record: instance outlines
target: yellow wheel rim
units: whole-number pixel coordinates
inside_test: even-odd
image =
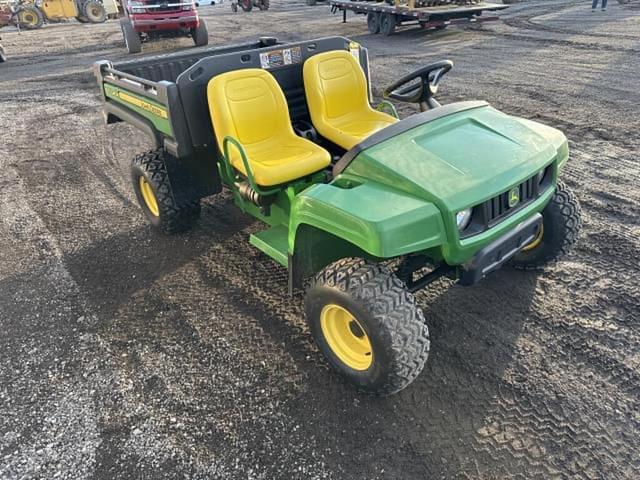
[[[529,251],[537,247],[541,242],[543,237],[544,229],[543,225],[541,225],[539,230],[535,238],[528,244],[524,247],[522,249],[523,252]]]
[[[147,180],[143,176],[139,176],[139,183],[140,191],[146,206],[151,213],[155,216],[159,216],[159,209],[157,201],[155,195],[151,186]]]
[[[320,316],[320,324],[323,335],[329,346],[339,360],[352,369],[361,371],[366,370],[370,367],[373,361],[373,352],[369,338],[362,326],[354,316],[341,306],[334,304],[328,304],[322,310]]]
[[[35,25],[37,22],[37,18],[33,13],[29,12],[22,12],[21,16],[20,14],[20,19],[23,24],[31,25]]]

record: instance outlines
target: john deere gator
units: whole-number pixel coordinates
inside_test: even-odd
[[[144,215],[155,228],[166,233],[180,232],[197,224],[201,199],[228,189],[238,210],[265,225],[247,241],[288,270],[289,291],[305,288],[306,315],[310,332],[329,364],[360,389],[385,395],[397,392],[412,382],[424,367],[430,346],[427,321],[413,294],[444,275],[462,285],[474,285],[506,264],[522,269],[540,268],[563,257],[576,240],[581,223],[579,203],[560,177],[569,155],[567,139],[558,129],[500,112],[484,101],[465,101],[442,105],[434,97],[452,62],[442,61],[427,65],[402,78],[385,90],[385,102],[373,109],[367,50],[346,38],[334,37],[284,44],[267,37],[256,42],[202,51],[154,57],[115,65],[108,61],[96,62],[95,71],[103,98],[106,123],[125,121],[147,134],[156,147],[134,158],[131,165],[132,184]],[[418,104],[420,112],[400,120],[390,100]]]

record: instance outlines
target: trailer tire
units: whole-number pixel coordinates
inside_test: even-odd
[[[164,233],[171,234],[189,230],[197,220],[201,212],[200,200],[194,200],[180,206],[176,202],[164,160],[166,153],[161,149],[156,149],[137,156],[132,160],[131,173],[134,190],[145,215],[152,225]]]
[[[380,16],[380,31],[384,36],[388,36],[392,35],[395,31],[397,20],[396,14],[385,13]]]
[[[139,53],[142,49],[142,44],[141,39],[139,33],[135,31],[130,20],[128,18],[124,18],[120,20],[121,29],[124,37],[125,45],[129,53]]]
[[[241,8],[244,12],[249,12],[252,10],[253,6],[253,0],[239,0],[239,4]]]
[[[562,181],[558,181],[555,194],[542,212],[543,223],[539,236],[514,257],[510,264],[515,268],[526,270],[539,270],[550,264],[552,264],[568,253],[577,240],[582,225],[581,214],[581,209],[577,199],[573,193]]]
[[[379,395],[391,395],[408,386],[421,372],[427,360],[430,346],[428,327],[421,309],[403,283],[384,265],[371,263],[359,258],[345,258],[327,266],[315,276],[307,291],[305,301],[306,317],[313,338],[330,365],[358,388]]]
[[[32,5],[22,5],[17,9],[16,13],[17,21],[21,28],[29,30],[33,30],[38,29],[42,27],[44,23],[44,17],[41,11],[36,7]]]
[[[89,0],[84,3],[82,10],[85,17],[92,23],[104,23],[107,18],[107,14],[105,9],[103,5],[100,1],[96,0]]]
[[[203,46],[207,45],[209,40],[207,27],[204,19],[200,18],[198,26],[192,30],[191,34],[193,39],[196,46]]]
[[[368,29],[371,34],[378,34],[380,31],[380,13],[371,11],[367,15],[367,25]]]

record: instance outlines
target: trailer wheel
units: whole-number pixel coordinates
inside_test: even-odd
[[[150,223],[156,228],[165,233],[170,234],[188,230],[195,222],[199,216],[201,208],[199,199],[183,205],[177,205],[174,196],[164,160],[165,152],[161,149],[156,149],[137,156],[133,159],[131,168],[132,182],[138,201]]]
[[[367,15],[367,25],[368,29],[371,34],[376,34],[380,32],[380,13],[371,11]]]
[[[240,0],[239,3],[239,4],[241,8],[244,12],[249,12],[252,10],[253,6],[253,0]]]
[[[141,39],[139,33],[135,31],[130,20],[127,18],[122,18],[120,21],[121,28],[124,37],[125,45],[129,53],[139,53],[142,49]]]
[[[39,29],[43,26],[44,22],[44,17],[42,13],[39,9],[34,6],[30,5],[23,5],[18,8],[16,14],[18,23],[20,26],[20,28],[31,30]]]
[[[104,23],[107,18],[107,14],[105,9],[103,5],[100,1],[96,0],[89,0],[84,3],[83,9],[84,15],[91,23]]]
[[[380,16],[380,31],[384,36],[388,36],[392,35],[395,31],[397,20],[396,14],[386,13]]]
[[[198,26],[192,30],[191,34],[193,39],[196,46],[204,46],[208,44],[208,32],[206,24],[204,19],[200,18]]]
[[[428,329],[423,313],[412,295],[401,281],[385,266],[371,263],[359,258],[346,258],[329,265],[316,275],[307,292],[305,301],[307,321],[313,337],[329,364],[348,380],[359,388],[380,395],[389,395],[400,391],[412,382],[422,370],[428,357],[430,343]]]

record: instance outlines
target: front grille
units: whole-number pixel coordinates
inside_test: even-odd
[[[471,220],[469,224],[460,234],[460,238],[467,238],[482,232],[494,226],[529,204],[537,198],[552,185],[552,179],[553,173],[552,164],[544,169],[541,179],[538,174],[534,175],[518,185],[495,196],[473,207]],[[517,192],[517,203],[509,198]]]
[[[147,8],[145,8],[145,13],[167,13],[181,11],[184,6],[176,5],[174,4],[184,3],[180,0],[164,1],[149,1],[144,4]],[[152,8],[148,8],[149,6]]]
[[[516,187],[518,192],[518,202],[512,206],[509,205],[509,198],[514,189],[511,189],[485,202],[485,207],[488,214],[487,219],[490,226],[496,223],[504,217],[510,214],[511,211],[520,208],[528,203],[538,196],[539,186],[536,175],[523,182]]]

